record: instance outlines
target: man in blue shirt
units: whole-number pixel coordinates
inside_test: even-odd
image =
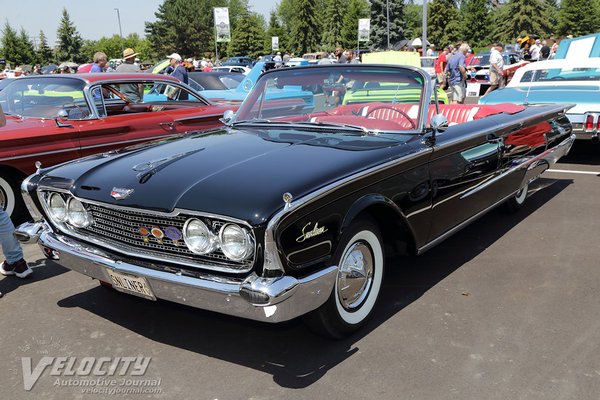
[[[105,53],[101,52],[96,52],[94,55],[93,60],[93,64],[90,70],[90,74],[91,73],[105,72],[105,67],[107,63],[107,57]]]
[[[466,80],[467,78],[465,60],[465,55],[469,47],[467,43],[462,43],[457,52],[447,63],[446,70],[449,74],[449,85],[452,97],[452,104],[461,104],[464,102],[466,91]]]
[[[169,75],[171,75],[178,79],[182,82],[186,84],[188,83],[188,73],[184,66],[181,64],[182,60],[181,56],[177,53],[173,53],[167,57],[170,59],[170,65],[174,71]]]

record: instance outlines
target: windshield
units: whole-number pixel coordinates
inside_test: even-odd
[[[600,68],[593,67],[587,68],[578,68],[567,67],[563,68],[554,68],[533,70],[525,72],[519,81],[525,83],[536,82],[546,82],[569,81],[600,81]]]
[[[358,128],[368,131],[381,130],[416,130],[419,125],[419,120],[424,94],[423,76],[412,68],[371,66],[355,64],[346,66],[336,65],[303,67],[291,69],[277,70],[273,73],[267,73],[261,77],[244,102],[238,112],[234,123],[247,122],[270,123],[297,123]]]
[[[59,111],[64,110],[69,115],[77,113],[79,117],[90,114],[89,107],[84,97],[83,89],[86,83],[78,79],[62,78],[48,79],[40,78],[38,79],[16,79],[0,92],[0,105],[6,115],[14,114],[26,117],[49,118],[57,117]]]

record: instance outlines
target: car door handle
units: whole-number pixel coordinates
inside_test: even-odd
[[[174,122],[169,122],[165,123],[160,123],[161,128],[168,132],[174,131],[176,129],[175,124]]]

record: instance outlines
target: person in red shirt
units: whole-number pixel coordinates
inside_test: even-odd
[[[437,75],[438,82],[443,89],[445,86],[445,74],[444,74],[447,62],[447,57],[446,57],[449,52],[449,47],[445,46],[443,50],[438,56],[434,64],[434,69]]]

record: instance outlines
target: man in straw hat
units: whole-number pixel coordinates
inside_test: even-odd
[[[131,48],[126,48],[123,52],[123,61],[116,69],[116,73],[137,73],[141,72],[139,65],[134,64],[135,58],[138,54]],[[123,84],[119,86],[121,90],[132,102],[141,102],[143,98],[143,86],[139,84]]]

